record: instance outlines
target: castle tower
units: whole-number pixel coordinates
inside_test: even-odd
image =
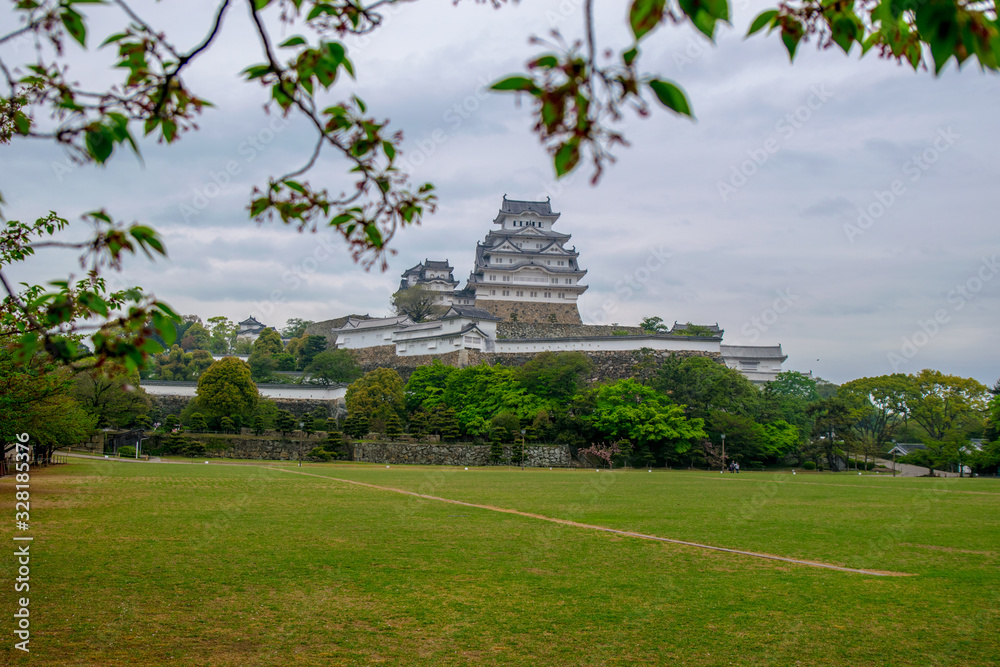
[[[492,313],[503,321],[539,323],[582,323],[576,301],[588,287],[579,283],[587,272],[579,268],[576,247],[566,249],[571,235],[553,231],[552,227],[561,215],[552,211],[550,201],[524,201],[507,199],[505,195],[499,212],[493,223],[500,228],[488,233],[483,243],[477,244],[475,264],[466,289],[475,292],[475,305]]]

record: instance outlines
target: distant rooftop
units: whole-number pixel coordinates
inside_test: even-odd
[[[783,361],[788,357],[784,355],[780,344],[775,346],[750,346],[720,345],[720,352],[722,357],[727,358],[768,359],[779,359]]]
[[[500,212],[517,214],[529,211],[544,215],[554,215],[551,206],[551,202],[549,198],[545,201],[532,201],[507,199],[506,194],[504,196]]]

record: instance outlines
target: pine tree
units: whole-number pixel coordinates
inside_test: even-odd
[[[265,429],[265,425],[264,421],[263,416],[258,414],[253,417],[252,427],[253,431],[256,435],[260,435],[264,433]]]
[[[385,434],[390,439],[397,439],[403,434],[403,425],[401,419],[396,414],[392,414],[386,419]]]
[[[190,425],[190,430],[194,432],[204,432],[208,430],[207,422],[205,417],[201,412],[196,412],[191,416]]]
[[[306,414],[302,421],[302,429],[305,433],[310,434],[316,430],[313,418],[311,414]]]
[[[461,435],[456,412],[453,408],[446,408],[448,409],[438,410],[435,415],[435,429],[440,435],[442,440],[448,442],[454,442]]]
[[[410,420],[409,429],[410,434],[415,438],[423,438],[427,434],[429,427],[429,420],[425,411],[421,410],[414,413]]]
[[[504,454],[503,445],[501,439],[499,429],[494,429],[491,433],[489,459],[491,463],[498,464],[503,460]]]
[[[285,410],[280,410],[277,415],[275,427],[282,435],[287,434],[294,430],[296,425],[296,420],[291,414],[291,413]]]

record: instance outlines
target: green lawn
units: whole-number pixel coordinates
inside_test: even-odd
[[[32,474],[31,656],[12,649],[13,557],[0,558],[5,641],[0,656],[2,663],[182,665],[395,664],[565,664],[984,665],[1000,663],[1000,481],[768,473],[730,474],[682,472],[469,469],[335,465],[282,466],[153,464],[80,460]],[[911,576],[882,577],[834,571],[634,538],[337,482],[327,476],[653,535]],[[5,543],[13,545],[13,478],[0,480]]]

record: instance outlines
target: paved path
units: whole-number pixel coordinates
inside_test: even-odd
[[[897,475],[916,477],[926,476],[930,471],[928,468],[904,463],[896,462]],[[936,469],[934,472],[936,477],[959,477],[959,473],[953,473],[941,471]],[[891,475],[891,470],[893,464],[891,460],[877,459],[877,462],[882,464],[889,468]]]

